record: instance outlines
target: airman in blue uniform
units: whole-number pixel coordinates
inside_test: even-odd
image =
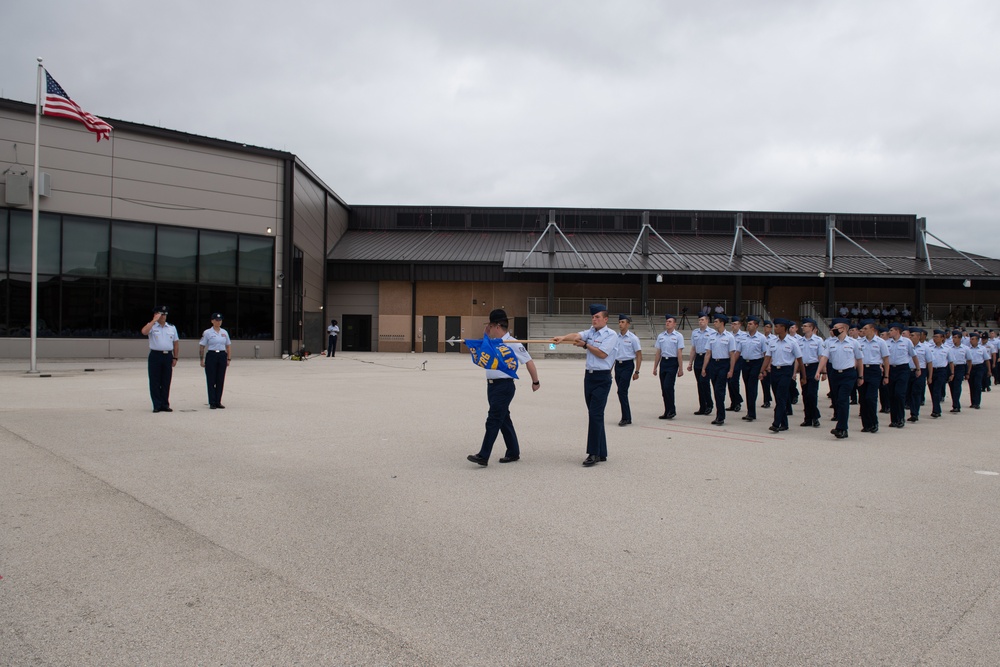
[[[760,381],[763,398],[763,402],[761,406],[764,410],[771,407],[772,395],[771,379],[770,375],[764,375]],[[777,338],[773,331],[772,321],[764,319],[762,332],[768,344]]]
[[[799,343],[802,354],[802,366],[803,370],[801,378],[804,419],[800,426],[821,427],[821,416],[818,406],[818,393],[821,377],[825,378],[825,374],[819,372],[820,361],[826,352],[826,344],[822,337],[817,333],[817,325],[814,319],[804,317],[801,321],[803,335]]]
[[[226,372],[231,360],[231,340],[227,331],[221,328],[223,317],[221,313],[216,312],[211,315],[212,326],[204,331],[199,343],[200,361],[201,365],[205,370],[209,405],[211,409],[223,409],[226,407],[220,403],[223,392]]]
[[[775,401],[774,418],[769,430],[776,432],[788,430],[789,389],[795,377],[800,371],[802,354],[800,346],[788,333],[789,329],[794,323],[790,320],[782,318],[774,318],[776,338],[770,343],[766,352],[761,372],[762,377],[770,375],[772,379],[772,389]]]
[[[887,342],[889,371],[889,381],[888,385],[890,401],[890,427],[903,428],[905,424],[907,401],[911,377],[911,364],[915,369],[912,374],[919,375],[918,360],[912,342],[909,338],[902,336],[903,324],[894,321],[889,328],[889,338]]]
[[[676,324],[676,318],[671,314],[665,314],[665,330],[658,335],[655,344],[657,351],[653,369],[654,376],[658,376],[661,388],[661,393],[664,405],[664,411],[659,418],[669,420],[676,416],[675,387],[677,378],[684,375],[682,361],[683,357],[684,339],[682,334],[675,330]]]
[[[980,410],[984,377],[989,377],[990,354],[988,348],[982,344],[979,332],[971,332],[970,337],[970,345],[967,351],[969,358],[969,380],[971,408]]]
[[[698,317],[698,328],[691,333],[691,349],[688,367],[688,372],[693,372],[696,378],[699,402],[699,410],[693,414],[697,415],[711,415],[714,408],[712,393],[711,380],[702,373],[704,367],[705,355],[712,332],[709,328],[709,316],[703,314]]]
[[[851,388],[857,385],[862,368],[862,354],[859,342],[855,339],[848,336],[849,322],[846,318],[835,318],[831,325],[834,336],[826,341],[824,354],[821,358],[819,367],[814,377],[818,379],[825,374],[829,379],[832,395],[836,425],[831,432],[838,439],[848,438]]]
[[[957,413],[961,411],[961,402],[962,386],[971,369],[972,363],[968,353],[968,349],[963,343],[963,332],[957,329],[952,331],[952,345],[949,350],[949,359],[954,365],[952,377],[948,384],[952,400],[952,406],[951,413]]]
[[[742,419],[749,422],[755,421],[756,415],[759,377],[768,343],[767,337],[757,329],[761,318],[750,315],[747,319],[747,331],[742,339],[737,339],[742,365],[742,377],[746,394],[747,414]]]
[[[628,391],[633,380],[638,380],[642,359],[641,344],[639,338],[629,329],[633,319],[625,314],[619,314],[619,344],[614,369],[614,377],[617,388],[617,395],[620,403],[622,414],[619,426],[626,426],[632,424]]]
[[[741,354],[743,340],[746,338],[746,332],[742,330],[742,322],[740,316],[734,315],[730,319],[731,332],[736,341],[737,347],[737,352],[733,375],[734,376],[727,381],[730,404],[727,411],[738,412],[742,409],[743,399],[740,390],[740,382],[745,364]]]
[[[716,419],[710,423],[717,426],[724,425],[726,412],[725,403],[728,380],[733,377],[736,360],[737,350],[735,337],[724,328],[729,318],[724,314],[716,312],[713,316],[712,322],[715,329],[710,339],[705,358],[705,366],[702,372],[703,376],[710,377],[714,391],[716,410]]]
[[[935,329],[933,333],[933,344],[927,350],[928,384],[929,382],[932,404],[932,410],[931,417],[936,419],[941,417],[942,411],[942,405],[945,395],[945,388],[954,376],[954,363],[950,360],[949,348],[944,346],[946,334],[945,330]]]
[[[926,339],[926,331],[922,328],[911,326],[909,330],[911,339],[914,343],[914,354],[916,358],[916,366],[912,369],[913,375],[910,385],[907,400],[910,416],[906,421],[913,422],[919,421],[920,410],[924,402],[928,377],[928,354],[930,345]],[[920,373],[915,372],[919,369]]]
[[[877,335],[877,328],[874,320],[868,319],[861,322],[863,336],[859,339],[863,356],[863,375],[860,383],[861,389],[860,401],[861,405],[862,432],[877,433],[879,428],[878,413],[879,387],[888,383],[888,349],[885,341]]]

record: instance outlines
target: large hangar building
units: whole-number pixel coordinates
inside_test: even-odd
[[[113,119],[112,140],[99,142],[77,122],[43,116],[40,152],[41,184],[39,240],[39,357],[143,357],[147,344],[139,332],[154,304],[166,303],[191,355],[212,311],[223,311],[236,355],[273,357],[302,349],[322,352],[328,320],[338,319],[346,351],[419,352],[462,351],[447,339],[480,336],[489,311],[503,306],[514,319],[515,333],[544,338],[577,322],[586,325],[586,304],[597,299],[636,318],[639,335],[656,335],[665,312],[693,315],[702,305],[722,303],[727,311],[797,317],[807,314],[828,318],[841,303],[907,306],[924,320],[943,321],[948,313],[982,306],[991,323],[1000,295],[1000,261],[950,247],[918,216],[851,213],[350,205],[294,154]],[[29,355],[31,206],[28,184],[33,165],[35,105],[0,98],[0,357],[25,358]]]

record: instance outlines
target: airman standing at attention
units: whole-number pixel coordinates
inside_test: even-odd
[[[742,340],[745,338],[746,334],[742,329],[742,318],[738,315],[734,315],[730,319],[731,332],[736,341],[737,347],[737,353],[733,376],[728,382],[728,391],[730,400],[730,404],[728,410],[734,412],[738,412],[742,409],[743,399],[740,390],[740,380],[742,376],[742,372],[745,365],[740,353]]]
[[[716,408],[716,419],[710,423],[717,426],[724,425],[726,411],[725,402],[728,380],[733,377],[736,360],[737,348],[735,339],[731,333],[725,330],[725,326],[728,320],[727,315],[720,313],[714,313],[712,322],[715,329],[709,343],[705,358],[705,366],[702,371],[703,376],[711,378],[714,393]]]
[[[712,332],[708,329],[709,316],[703,314],[698,317],[699,327],[691,333],[691,350],[688,371],[694,373],[697,383],[699,403],[699,409],[694,415],[708,415],[712,414],[714,406],[712,395],[711,381],[703,373],[706,352]]]
[[[756,415],[758,388],[760,373],[768,343],[766,336],[757,329],[761,318],[750,315],[747,319],[747,330],[743,338],[737,340],[742,364],[742,377],[746,394],[747,414],[742,419],[749,422],[755,421]]]
[[[918,421],[921,408],[924,402],[925,391],[928,380],[928,366],[930,346],[927,341],[925,329],[911,326],[909,330],[911,339],[914,343],[914,355],[916,359],[916,366],[913,370],[913,377],[911,381],[907,400],[910,416],[907,420],[912,423]],[[915,372],[919,369],[920,373]]]
[[[676,416],[675,387],[677,378],[683,375],[683,367],[682,363],[684,342],[683,335],[675,330],[676,324],[676,318],[671,314],[665,314],[665,330],[659,334],[656,340],[657,355],[654,363],[653,374],[659,378],[664,406],[664,413],[658,418],[669,420]]]
[[[771,375],[775,402],[774,418],[769,430],[776,432],[788,430],[788,392],[796,374],[800,371],[802,353],[799,344],[788,335],[789,328],[793,325],[793,321],[783,318],[775,318],[774,322],[777,338],[769,344],[761,371],[761,377]]]
[[[888,386],[890,405],[890,427],[901,428],[905,426],[905,415],[911,375],[911,363],[915,368],[914,374],[920,374],[917,357],[911,339],[902,336],[903,325],[898,322],[891,322],[889,329],[890,339],[887,343],[889,370],[889,381]]]
[[[621,408],[622,416],[618,426],[625,426],[632,423],[628,393],[631,381],[638,379],[642,360],[641,344],[638,338],[630,329],[632,318],[625,314],[619,314],[619,344],[614,369],[615,382],[617,386],[617,393]]]
[[[565,341],[573,342],[575,346],[586,349],[586,366],[584,387],[585,399],[588,411],[587,457],[582,464],[587,468],[607,460],[608,453],[604,419],[605,408],[612,382],[612,367],[614,363],[620,338],[607,327],[608,318],[607,307],[602,304],[591,304],[590,309],[592,320],[592,327],[587,330],[552,338],[550,342],[558,344]]]
[[[812,318],[803,318],[801,322],[804,335],[799,343],[802,354],[802,374],[801,379],[804,416],[804,421],[799,425],[804,427],[811,426],[817,428],[821,426],[821,416],[818,406],[818,392],[820,384],[820,376],[825,377],[825,371],[820,374],[820,359],[826,355],[826,343],[817,332],[817,324]]]
[[[945,388],[954,376],[954,364],[950,359],[949,348],[944,347],[946,331],[937,328],[933,333],[933,344],[928,348],[927,353],[928,383],[929,383],[932,402],[932,410],[931,417],[935,419],[941,417],[942,404],[945,396]]]
[[[771,407],[772,397],[772,390],[770,373],[761,377],[760,381],[763,397],[763,402],[761,406],[764,410]],[[778,339],[772,330],[772,321],[764,319],[763,322],[763,331],[766,341],[766,345],[769,345],[772,341]]]
[[[888,383],[888,349],[885,341],[876,335],[877,331],[875,321],[868,319],[861,322],[863,336],[860,341],[863,357],[863,376],[860,384],[861,388],[860,402],[861,406],[862,432],[877,433],[879,428],[878,417],[878,411],[879,387]]]
[[[859,342],[848,336],[849,322],[846,318],[837,318],[832,321],[833,337],[826,341],[826,348],[815,377],[818,378],[825,373],[830,379],[836,424],[831,433],[838,439],[848,438],[850,410],[850,390],[852,385],[857,385],[862,367],[862,355]]]
[[[967,349],[969,360],[969,369],[970,405],[971,409],[980,409],[983,386],[983,378],[988,377],[989,365],[989,352],[986,346],[982,345],[979,332],[971,332],[970,337],[970,345]]]
[[[961,411],[961,403],[962,385],[971,369],[972,363],[968,354],[968,349],[962,344],[963,332],[955,328],[952,332],[952,345],[949,351],[949,360],[955,365],[949,385],[952,401],[951,413],[957,413]]]

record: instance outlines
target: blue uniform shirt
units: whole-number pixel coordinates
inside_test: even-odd
[[[925,369],[927,364],[927,353],[930,346],[926,341],[924,342],[914,344],[914,355],[917,358],[919,369]],[[913,363],[911,358],[909,367],[914,368]]]
[[[673,358],[681,358],[684,346],[684,339],[682,334],[677,331],[670,333],[663,331],[657,337],[655,345],[661,357],[668,359]]]
[[[949,348],[942,346],[932,345],[927,348],[926,355],[927,361],[933,369],[941,369],[947,367],[950,359]]]
[[[711,335],[713,331],[707,328],[704,331],[697,329],[692,332],[691,336],[692,346],[696,354],[704,354],[708,346]]]
[[[888,349],[889,363],[892,366],[907,364],[912,365],[912,358],[915,354],[911,340],[901,336],[898,340],[889,339],[886,343]]]
[[[961,364],[965,365],[969,358],[968,354],[969,348],[962,346],[952,346],[949,350],[949,361],[954,362],[956,365]]]
[[[231,345],[231,341],[228,333],[225,329],[221,329],[217,333],[213,326],[203,332],[199,345],[204,347],[211,352],[221,352],[225,351],[227,346]]]
[[[837,336],[826,341],[826,351],[824,355],[834,370],[845,370],[855,366],[856,360],[862,358],[862,353],[860,345],[856,339],[846,336],[842,342]]]
[[[799,343],[802,354],[802,359],[804,364],[809,364],[818,363],[821,356],[826,356],[826,343],[817,333],[810,337],[802,337]]]
[[[990,353],[987,348],[980,343],[980,344],[974,347],[970,345],[966,350],[968,358],[971,359],[973,366],[984,362],[990,358]]]
[[[862,351],[862,357],[864,365],[877,364],[881,364],[884,357],[888,357],[888,348],[885,341],[876,335],[870,340],[866,337],[859,338]]]
[[[737,340],[737,344],[742,358],[746,360],[751,361],[762,359],[768,342],[766,336],[759,331],[752,335],[745,331],[745,335]]]
[[[721,334],[713,330],[709,342],[708,350],[711,354],[711,361],[729,360],[731,352],[737,351],[736,339],[730,331],[723,331]]]
[[[638,337],[631,331],[627,331],[624,335],[618,333],[619,343],[616,361],[629,361],[636,359],[636,352],[641,350],[641,344]]]
[[[179,340],[176,329],[173,325],[169,324],[164,325],[156,321],[152,326],[148,335],[149,343],[149,348],[154,351],[173,351],[173,342]]]
[[[765,356],[771,358],[771,367],[778,367],[790,366],[794,364],[796,359],[800,359],[802,355],[801,349],[795,339],[790,336],[786,335],[784,339],[776,337],[769,345]]]
[[[505,344],[514,354],[520,366],[532,360],[532,358],[523,345],[519,343],[508,343]],[[509,375],[497,369],[485,369],[485,375],[486,379],[510,379]],[[501,339],[505,341],[516,340],[509,332],[506,332]]]
[[[611,370],[616,359],[620,336],[605,325],[602,329],[597,330],[593,327],[585,331],[579,332],[581,339],[588,344],[598,348],[607,354],[606,358],[600,358],[588,349],[586,356],[586,370]]]

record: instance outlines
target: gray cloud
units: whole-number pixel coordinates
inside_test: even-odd
[[[6,96],[30,101],[34,96],[33,56],[43,55],[50,70],[79,102],[95,113],[295,152],[349,202],[430,204],[695,208],[913,213],[927,216],[931,231],[962,248],[1000,257],[993,215],[1000,205],[996,184],[999,55],[995,45],[1000,9],[989,1],[788,3],[784,2],[409,2],[404,0],[349,3],[180,2],[173,5],[55,0],[38,7],[6,7],[4,24],[18,26],[5,40],[9,59],[2,85]],[[10,54],[25,54],[23,70],[10,67]]]

